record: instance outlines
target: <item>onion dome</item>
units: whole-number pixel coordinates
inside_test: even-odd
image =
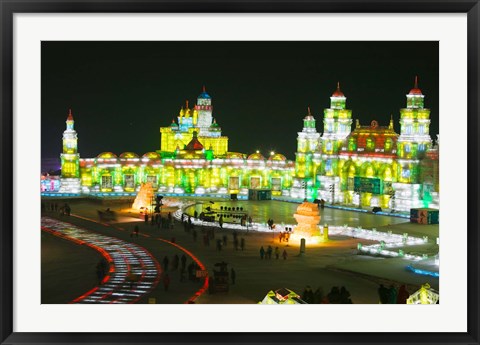
[[[210,95],[206,92],[205,86],[203,86],[202,91],[202,93],[197,97],[200,99],[211,99]]]
[[[286,157],[284,155],[277,153],[272,155],[271,155],[268,160],[271,161],[286,161]]]
[[[67,116],[67,121],[73,121],[73,118],[72,111],[73,110],[69,109],[68,118]]]
[[[118,157],[128,159],[135,158],[139,158],[139,157],[136,153],[132,152],[125,152],[119,155],[121,156]]]
[[[142,158],[155,159],[160,159],[161,157],[158,153],[154,152],[149,152],[145,153],[142,157]]]
[[[174,121],[176,120],[172,119],[172,123],[171,123],[170,127],[178,127],[178,124]]]
[[[228,151],[226,159],[227,158],[228,159],[244,159],[244,155],[242,153],[234,152],[229,152]]]
[[[250,155],[249,155],[247,159],[248,160],[265,160],[265,158],[262,154],[258,153],[254,153]]]
[[[340,89],[340,85],[338,81],[337,84],[337,89],[333,92],[332,97],[345,97],[343,93]]]
[[[188,151],[197,150],[202,150],[204,149],[203,145],[199,142],[197,136],[197,132],[195,131],[193,131],[193,137],[191,141],[186,145],[185,150],[190,150]]]
[[[102,152],[104,153],[100,153],[96,158],[109,159],[113,158],[117,158],[117,157],[114,153],[110,152]]]
[[[415,81],[414,88],[411,89],[409,93],[409,95],[423,95],[421,90],[418,87],[418,78],[419,77],[415,76]]]

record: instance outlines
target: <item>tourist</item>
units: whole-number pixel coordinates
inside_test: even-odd
[[[263,261],[265,255],[265,251],[263,247],[264,246],[261,246],[260,251],[260,257]]]
[[[282,254],[283,259],[286,260],[288,255],[286,251],[286,250],[285,248]]]
[[[135,225],[134,230],[134,235],[138,238],[139,233],[139,229],[138,225]]]
[[[314,302],[314,294],[310,286],[308,285],[307,285],[302,295],[302,300],[309,304],[313,304]]]
[[[275,249],[275,256],[278,261],[279,258],[279,254],[280,256],[278,245]]]
[[[391,284],[389,290],[389,304],[396,304],[397,302],[397,294],[398,294],[396,289],[393,284]]]
[[[339,303],[344,304],[352,304],[352,302],[350,298],[350,294],[348,290],[343,286],[340,288],[339,297]]]
[[[148,224],[148,217],[149,219],[147,212],[146,214],[145,212],[144,217],[145,224]]]
[[[182,254],[182,256],[180,260],[181,260],[181,266],[184,270],[186,266],[186,258],[185,254]]]
[[[165,272],[168,271],[169,260],[167,256],[165,256],[163,260],[164,270]]]
[[[103,269],[101,261],[97,264],[96,269],[96,273],[98,281],[98,284],[101,284],[105,274]]]
[[[379,299],[381,304],[388,304],[389,302],[389,290],[382,284],[379,285],[378,291]]]
[[[172,270],[174,270],[174,271],[178,269],[179,263],[180,260],[178,255],[176,253],[173,259],[173,265]]]
[[[314,293],[314,303],[317,304],[321,304],[323,302],[325,295],[324,297],[323,289],[320,287],[318,287],[316,291]]]
[[[406,302],[410,295],[408,291],[407,290],[405,285],[401,285],[398,292],[397,296],[397,300],[396,303],[399,304],[406,304]]]
[[[231,277],[232,285],[235,285],[236,273],[234,269],[232,267],[231,272]]]
[[[273,248],[269,245],[267,249],[267,258],[269,259],[273,258],[272,257]]]
[[[220,215],[219,220],[219,224],[220,228],[223,228],[223,215]]]
[[[65,212],[67,216],[70,216],[71,213],[71,209],[68,203],[65,203]]]

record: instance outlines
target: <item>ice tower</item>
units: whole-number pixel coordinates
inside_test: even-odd
[[[78,140],[77,133],[74,129],[74,121],[71,109],[70,108],[66,123],[66,129],[63,134],[63,151],[61,155],[61,180],[59,193],[80,193],[80,170],[79,163],[80,157],[77,148]]]

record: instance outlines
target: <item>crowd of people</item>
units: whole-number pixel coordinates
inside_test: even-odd
[[[268,245],[266,250],[263,245],[260,248],[260,252],[259,250],[261,260],[268,260],[272,259],[272,254],[274,253],[276,259],[278,260],[280,256],[280,250],[278,246],[276,246],[274,250],[271,245]],[[281,254],[283,260],[286,260],[288,256],[286,249],[287,248],[284,248]]]
[[[71,208],[69,204],[67,203],[62,204],[64,205],[60,205],[56,202],[42,202],[41,205],[41,211],[44,212],[59,212],[60,217],[61,216],[65,216],[63,215],[70,216],[71,214]]]
[[[145,224],[150,224],[150,226],[154,226],[156,225],[158,229],[173,229],[174,227],[174,220],[173,216],[171,212],[168,212],[167,217],[165,217],[159,213],[155,213],[149,216],[148,212],[144,214],[144,220]]]
[[[301,297],[303,301],[309,304],[352,304],[350,293],[344,286],[339,287],[337,286],[332,287],[328,294],[324,294],[323,289],[319,286],[315,291],[308,285],[307,285]]]

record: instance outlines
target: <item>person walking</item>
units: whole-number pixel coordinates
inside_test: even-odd
[[[135,237],[139,238],[138,237],[139,233],[139,229],[138,225],[135,225],[134,229],[134,233]]]
[[[407,299],[409,298],[410,294],[407,290],[405,285],[401,285],[398,292],[397,297],[396,304],[406,304]]]
[[[170,283],[170,278],[168,274],[169,273],[166,273],[163,279],[164,289],[165,291],[169,291],[168,290]]]
[[[148,224],[149,217],[147,212],[146,214],[145,212],[144,217],[145,224]]]
[[[278,246],[275,248],[275,256],[278,261],[280,253]]]
[[[165,272],[169,270],[168,269],[169,261],[168,256],[165,256],[163,260],[164,270]]]
[[[179,263],[180,260],[178,255],[176,253],[173,259],[173,265],[172,269],[176,271],[178,269]]]
[[[223,215],[220,215],[219,220],[219,224],[220,228],[223,228]]]
[[[183,254],[180,260],[181,260],[181,266],[184,270],[186,266],[186,258],[185,254]]]
[[[263,246],[261,246],[260,251],[260,257],[263,261],[265,254],[265,248],[264,250]]]
[[[285,248],[282,254],[283,259],[286,260],[288,255],[286,251],[286,250]]]
[[[389,299],[388,303],[391,304],[396,304],[397,302],[397,297],[398,293],[394,285],[392,284],[389,289],[388,295]]]
[[[230,272],[231,277],[232,285],[235,285],[236,275],[236,273],[234,269],[232,267],[231,269],[231,274]]]
[[[388,304],[389,302],[389,290],[382,284],[379,285],[378,291],[379,299],[381,304]]]
[[[273,258],[272,257],[273,248],[269,245],[267,249],[267,258],[269,259]]]

